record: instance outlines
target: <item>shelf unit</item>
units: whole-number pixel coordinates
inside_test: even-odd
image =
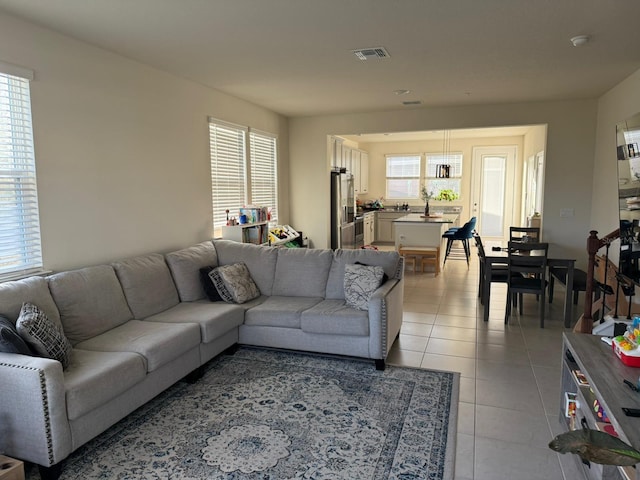
[[[269,226],[267,221],[259,222],[235,225],[236,226],[222,226],[222,238],[228,240],[244,243],[248,243],[260,245],[268,245],[269,241],[268,237],[269,231]]]
[[[622,411],[622,407],[640,408],[640,393],[635,392],[623,384],[624,379],[636,384],[640,373],[640,369],[626,366],[616,356],[610,346],[601,341],[601,336],[586,334],[563,333],[563,350],[561,380],[561,394],[559,420],[565,430],[582,428],[583,421],[592,429],[602,429],[604,425],[597,417],[593,407],[596,399],[606,413],[611,425],[620,439],[636,448],[640,448],[640,418],[626,417]],[[634,467],[618,467],[591,463],[590,468],[583,464],[577,455],[572,455],[583,470],[586,478],[595,480],[612,479],[640,480],[640,473]],[[576,417],[574,421],[565,415],[565,392],[574,393],[579,404],[576,410]],[[586,378],[588,386],[580,385],[575,374],[579,370]]]

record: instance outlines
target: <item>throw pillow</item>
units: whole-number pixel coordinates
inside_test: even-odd
[[[383,268],[379,266],[372,266],[353,264],[345,264],[345,271],[344,280],[345,300],[347,305],[360,310],[367,310],[369,300],[374,291],[381,285],[384,274]]]
[[[219,301],[223,301],[215,286],[209,274],[216,267],[212,266],[208,266],[199,269],[200,281],[208,299],[212,302]]]
[[[210,272],[210,276],[218,292],[224,301],[231,303],[244,303],[260,296],[260,291],[251,277],[246,265],[243,262],[217,267]]]
[[[49,319],[44,312],[34,305],[29,303],[24,303],[16,324],[17,330],[21,337],[30,345],[34,352],[40,356],[54,359],[60,361],[65,370],[69,363],[72,347],[69,341],[64,334],[62,327],[58,325]]]
[[[19,335],[14,324],[7,317],[0,315],[0,352],[7,353],[14,353],[28,355],[32,355],[32,353],[28,346]]]
[[[381,281],[381,285],[382,284],[386,283],[389,278],[387,274],[383,272],[383,277]],[[355,262],[356,265],[363,265],[368,266],[368,264],[366,264],[359,262]]]

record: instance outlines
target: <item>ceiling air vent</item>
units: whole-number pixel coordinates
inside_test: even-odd
[[[405,101],[401,103],[406,106],[410,106],[421,105],[422,103],[421,101],[418,100],[414,101]]]
[[[360,60],[364,61],[374,59],[379,59],[391,57],[384,47],[374,47],[370,48],[352,50],[352,51],[356,57]]]

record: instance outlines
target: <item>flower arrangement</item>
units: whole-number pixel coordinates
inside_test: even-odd
[[[433,191],[429,192],[426,188],[427,187],[423,186],[421,192],[421,196],[424,201],[428,203],[429,200],[435,197]]]

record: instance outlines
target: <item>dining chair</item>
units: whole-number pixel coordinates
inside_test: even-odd
[[[475,233],[473,237],[475,241],[477,249],[477,253],[479,258],[479,286],[478,295],[482,304],[484,304],[483,292],[487,274],[485,267],[485,258],[486,256],[482,240],[479,234]],[[508,277],[508,269],[507,265],[495,264],[491,266],[491,282],[502,283],[507,283]]]
[[[516,227],[510,226],[510,241],[529,242],[540,242],[540,227]]]
[[[539,309],[540,327],[544,329],[545,297],[547,282],[546,278],[547,267],[548,243],[536,242],[527,242],[509,241],[508,246],[508,252],[507,263],[508,269],[507,292],[507,298],[505,310],[505,324],[508,323],[512,308],[512,304],[515,300],[513,295],[520,295],[519,308],[520,316],[523,312],[522,294],[534,294],[540,298]]]
[[[445,256],[443,263],[444,266],[450,253],[454,241],[461,241],[464,251],[467,263],[469,266],[470,248],[469,240],[472,238],[476,223],[476,216],[470,218],[470,220],[457,230],[449,230],[442,235],[442,238],[446,239],[447,241]]]

